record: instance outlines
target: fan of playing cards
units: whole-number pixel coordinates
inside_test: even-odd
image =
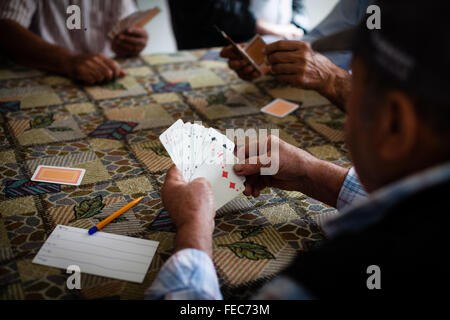
[[[181,119],[176,122],[164,132],[160,135],[160,140],[178,169],[182,172],[184,179],[188,182],[201,177],[206,178],[211,184],[213,193],[215,198],[216,210],[223,206],[244,191],[244,184],[245,178],[238,176],[234,173],[233,166],[238,160],[233,153],[235,146],[227,137],[216,130],[212,128],[208,128],[196,123],[184,123]]]

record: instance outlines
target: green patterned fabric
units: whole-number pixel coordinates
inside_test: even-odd
[[[66,78],[25,69],[9,63],[0,67],[0,299],[95,299],[99,298],[140,299],[173,251],[175,230],[169,216],[163,209],[159,193],[166,170],[173,164],[158,139],[159,135],[176,120],[197,121],[225,132],[226,128],[279,128],[281,138],[321,158],[346,167],[350,166],[343,140],[344,114],[315,92],[297,89],[267,77],[251,83],[240,80],[218,56],[218,49],[146,56],[118,61],[127,74],[124,78],[102,86],[85,87]],[[246,298],[290,263],[297,253],[317,245],[324,237],[319,224],[323,216],[335,214],[336,210],[297,192],[289,192],[268,188],[257,199],[241,195],[218,211],[214,236],[214,260],[225,298]],[[87,229],[137,196],[144,196],[143,201],[106,227],[102,231],[159,241],[159,246],[143,283],[139,284],[90,275],[81,274],[81,290],[68,290],[66,286],[67,274],[65,270],[32,264],[32,260],[56,225],[61,224]],[[80,187],[32,182],[30,178],[38,166],[43,164],[87,169]],[[262,114],[259,109],[277,97],[299,102],[300,107],[295,113],[281,119]]]

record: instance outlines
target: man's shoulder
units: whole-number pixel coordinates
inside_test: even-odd
[[[440,285],[438,279],[444,275],[442,254],[446,249],[445,231],[446,226],[442,221],[448,213],[446,205],[448,192],[450,188],[450,181],[411,194],[389,208],[379,221],[360,230],[348,231],[333,239],[327,240],[313,249],[298,256],[295,262],[284,272],[291,278],[304,286],[317,297],[331,297],[335,294],[351,296],[395,295],[400,293],[405,294],[416,292],[414,288],[422,288],[426,290],[431,290]],[[371,265],[380,269],[384,285],[383,292],[368,290],[366,285]],[[377,204],[361,209],[360,214],[368,214],[367,210],[377,210]]]

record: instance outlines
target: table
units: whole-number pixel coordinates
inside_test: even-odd
[[[0,74],[0,299],[95,299],[100,298],[141,299],[163,264],[173,252],[175,232],[172,222],[162,207],[159,193],[166,171],[172,164],[157,136],[179,117],[186,121],[202,121],[204,125],[223,130],[227,128],[279,128],[281,138],[319,157],[346,167],[350,166],[343,140],[344,114],[315,92],[300,90],[266,77],[251,83],[240,80],[219,57],[218,48],[152,55],[118,61],[127,74],[125,78],[101,86],[85,87],[66,78],[20,67],[2,60]],[[335,214],[335,210],[298,192],[288,192],[267,188],[257,199],[240,196],[217,212],[214,236],[214,259],[224,298],[247,298],[289,263],[297,253],[320,244],[324,237],[320,225],[325,216]],[[159,247],[143,283],[139,284],[82,274],[80,290],[68,290],[65,285],[69,275],[64,270],[33,264],[32,259],[57,224],[89,228],[106,216],[139,195],[145,196],[141,203],[106,227],[103,231],[159,241]],[[32,182],[30,178],[36,167],[41,164],[85,168],[86,174],[80,187]],[[294,114],[281,119],[262,114],[259,109],[278,96],[302,103]],[[83,203],[93,207],[94,213],[90,218],[75,219],[75,213]],[[254,256],[253,245],[263,246],[263,254]],[[242,243],[249,248],[244,251]],[[95,206],[100,201],[105,205]]]

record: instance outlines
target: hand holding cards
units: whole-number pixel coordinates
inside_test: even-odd
[[[258,35],[255,35],[250,42],[247,43],[243,48],[237,44],[222,30],[215,26],[215,27],[220,34],[234,47],[236,51],[256,69],[262,74],[266,73],[265,63],[266,55],[262,52],[266,45],[262,38]]]
[[[227,137],[216,130],[211,128],[206,128],[196,123],[184,123],[180,119],[160,135],[160,140],[174,163],[181,172],[186,182],[188,182],[201,177],[206,178],[211,184],[213,193],[215,198],[216,210],[218,209],[244,191],[244,184],[245,178],[237,176],[234,172],[233,167],[237,160],[233,153],[235,146]]]

